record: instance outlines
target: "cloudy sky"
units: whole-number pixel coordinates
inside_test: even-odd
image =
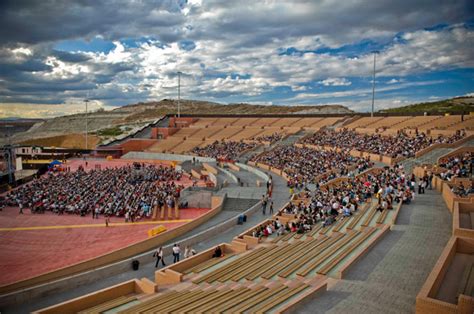
[[[0,116],[50,116],[81,111],[80,99],[88,97],[94,100],[93,108],[119,106],[135,102],[177,97],[177,72],[182,71],[182,98],[225,102],[245,102],[263,104],[342,104],[359,111],[369,111],[372,87],[373,51],[377,51],[376,104],[377,109],[412,103],[472,94],[474,90],[474,3],[468,0],[435,1],[394,0],[250,1],[163,0],[97,1],[1,0],[0,8]]]

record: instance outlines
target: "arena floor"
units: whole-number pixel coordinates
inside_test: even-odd
[[[90,216],[83,217],[67,214],[59,216],[49,212],[42,214],[31,214],[29,209],[24,210],[24,214],[20,215],[17,208],[7,207],[0,214],[0,286],[29,278],[111,252],[148,238],[148,230],[159,225],[163,225],[169,230],[184,224],[208,212],[211,209],[189,208],[180,211],[180,218],[176,220],[153,221],[145,219],[135,223],[125,223],[123,218],[112,217],[110,226],[106,229],[104,218],[94,219]],[[88,170],[93,169],[99,164],[103,169],[107,167],[120,167],[132,163],[133,161],[114,160],[110,161],[100,160],[87,160],[88,165],[85,167],[85,161],[77,159],[67,162],[67,166],[74,171],[81,165]],[[192,181],[187,176],[176,182],[186,187],[192,185]],[[198,181],[197,186],[205,186],[205,181]]]
[[[51,213],[39,214],[31,214],[27,209],[23,215],[18,215],[18,208],[10,208],[6,207],[0,215],[0,274],[0,285],[4,285],[35,276],[83,261],[119,249],[148,238],[147,230],[159,225],[163,225],[169,230],[184,224],[211,210],[191,208],[180,210],[180,220],[158,221],[144,220],[134,223],[124,223],[124,218],[112,218],[110,226],[106,228],[103,218],[93,219],[89,216],[85,217],[66,215],[59,216]]]

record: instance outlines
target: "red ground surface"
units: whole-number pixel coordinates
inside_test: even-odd
[[[90,216],[84,217],[72,215],[58,215],[50,213],[32,215],[27,208],[24,215],[18,215],[18,208],[5,208],[0,214],[0,286],[29,278],[86,260],[119,249],[148,238],[147,230],[162,224],[169,230],[188,222],[188,218],[193,220],[211,209],[185,209],[180,211],[180,221],[171,222],[161,221],[145,225],[141,222],[151,222],[151,220],[143,220],[136,224],[130,224],[112,225],[116,223],[124,223],[124,218],[111,217],[112,226],[106,228],[103,218],[93,220]],[[103,169],[107,167],[121,167],[134,161],[114,160],[110,161],[102,160],[87,160],[88,164],[85,170],[94,169],[95,165],[100,164]],[[67,165],[74,171],[81,165],[85,167],[85,162],[81,160],[68,161]],[[47,226],[58,226],[50,230],[41,229],[31,230],[2,230],[2,229],[37,227],[44,227]],[[176,183],[186,186],[192,185],[192,181],[186,176]],[[80,225],[92,225],[99,224],[95,227],[76,227]],[[199,181],[197,186],[205,186],[205,181]],[[153,162],[154,165],[160,162]]]
[[[159,221],[152,224],[129,224],[105,228],[103,218],[97,219],[68,215],[59,216],[51,213],[31,215],[27,209],[24,215],[18,215],[18,208],[6,208],[0,214],[0,228],[10,228],[40,226],[58,226],[58,229],[46,230],[24,230],[0,231],[0,286],[32,277],[89,259],[119,249],[148,238],[147,231],[158,225],[163,225],[169,230],[186,223],[186,219],[193,219],[209,211],[209,209],[184,209],[180,211],[180,219],[185,221],[169,223]],[[91,225],[93,224],[101,224],[96,227],[78,228],[77,225]],[[112,223],[123,222],[123,218],[111,218]]]

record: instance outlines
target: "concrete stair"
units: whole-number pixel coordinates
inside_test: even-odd
[[[407,173],[411,173],[414,167],[425,164],[435,164],[440,157],[447,154],[452,151],[453,151],[459,148],[438,148],[433,150],[428,153],[423,155],[418,158],[410,158],[402,161],[401,163],[405,168]],[[474,146],[474,140],[471,140],[460,146],[463,147]]]

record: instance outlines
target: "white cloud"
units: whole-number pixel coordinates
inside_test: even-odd
[[[394,78],[386,82],[386,84],[394,84],[402,82],[400,81],[402,80],[394,79]]]
[[[334,92],[314,93],[300,93],[290,100],[299,100],[306,99],[306,100],[326,98],[339,98],[353,96],[364,96],[368,95],[372,93],[372,89],[366,88],[362,89],[355,89],[351,90]],[[375,89],[375,93],[391,91],[409,88],[410,87],[424,86],[440,84],[444,83],[444,80],[435,80],[431,81],[413,82],[377,88]]]
[[[325,86],[350,86],[352,83],[348,80],[344,78],[329,78],[324,80],[317,82]]]
[[[406,76],[434,71],[474,67],[474,30],[457,24],[435,31],[419,30],[446,20],[452,24],[464,20],[464,0],[441,4],[436,12],[426,10],[432,6],[419,2],[412,3],[380,1],[361,10],[362,3],[358,1],[341,3],[334,0],[320,2],[296,1],[228,2],[194,0],[186,2],[165,1],[160,5],[148,5],[146,1],[120,7],[114,19],[107,19],[111,14],[104,14],[104,22],[74,34],[73,38],[88,38],[88,31],[106,41],[113,41],[115,47],[107,53],[93,52],[83,53],[91,59],[80,62],[69,62],[54,54],[52,48],[55,37],[42,44],[22,44],[0,48],[0,59],[14,69],[17,76],[0,74],[0,93],[4,102],[59,102],[82,97],[90,90],[91,97],[109,103],[126,103],[177,96],[177,71],[182,71],[182,95],[187,98],[218,99],[225,101],[226,97],[240,97],[244,100],[251,100],[265,93],[270,94],[278,87],[298,94],[291,101],[369,95],[372,89],[354,87],[353,78],[371,79],[373,58],[371,54],[347,57],[343,54],[317,53],[309,52],[325,47],[339,47],[356,43],[364,38],[377,42],[391,42],[379,53],[377,61],[377,79],[389,90],[403,89],[413,85]],[[152,38],[136,47],[124,45],[120,39],[146,37]],[[178,42],[185,39],[193,41],[196,46],[191,52],[179,48]],[[324,91],[327,86],[351,86],[352,90],[333,93]],[[278,53],[291,47],[307,52],[288,55]],[[332,27],[347,17],[351,17],[344,28]],[[322,92],[315,94],[309,92],[315,83]],[[76,24],[72,23],[66,25],[75,31]],[[52,69],[36,68],[38,63]],[[121,21],[117,26],[113,20],[119,17]],[[56,28],[55,36],[65,29]],[[389,39],[401,32],[401,38]],[[39,16],[44,11],[37,11],[32,15]],[[282,103],[276,98],[273,103]],[[115,8],[102,8],[111,11]],[[286,99],[279,93],[280,99]]]

